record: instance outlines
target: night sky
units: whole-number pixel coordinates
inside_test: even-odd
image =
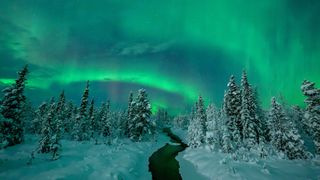
[[[251,83],[257,86],[262,100],[267,108],[271,96],[281,96],[291,104],[303,104],[303,97],[300,91],[300,84],[305,78],[320,84],[320,0],[204,0],[200,1],[190,0],[54,0],[0,0],[0,88],[2,89],[16,79],[16,72],[26,64],[30,65],[29,83],[26,92],[29,98],[35,105],[58,94],[64,89],[68,98],[78,103],[80,99],[87,79],[91,81],[91,96],[100,102],[110,99],[114,106],[126,105],[129,91],[147,88],[154,107],[169,108],[176,112],[186,110],[195,101],[198,95],[204,96],[207,102],[211,101],[220,104],[230,75],[234,74],[240,79],[242,70],[246,68]]]

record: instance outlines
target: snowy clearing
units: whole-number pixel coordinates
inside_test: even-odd
[[[53,161],[49,160],[52,156],[44,155],[40,155],[36,154],[36,158],[32,165],[27,165],[31,152],[36,148],[38,138],[34,136],[27,136],[26,140],[23,144],[1,150],[0,151],[0,179],[4,179],[8,180],[13,179],[40,179],[103,179],[151,179],[151,174],[148,170],[148,157],[155,151],[169,141],[168,137],[162,134],[158,134],[157,141],[149,142],[140,142],[134,143],[127,139],[123,139],[113,143],[114,145],[109,146],[104,144],[94,145],[94,142],[79,142],[64,140],[62,140],[62,144],[63,150],[60,159]]]

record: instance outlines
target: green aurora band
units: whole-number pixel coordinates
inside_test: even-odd
[[[223,64],[227,72],[221,72],[229,75],[233,73],[239,75],[242,69],[247,69],[251,83],[257,85],[264,105],[268,105],[270,97],[281,95],[291,104],[303,104],[303,99],[299,87],[304,78],[320,84],[320,2],[315,0],[300,1],[296,0],[249,0],[245,1],[237,0],[204,0],[200,2],[192,0],[154,0],[144,1],[122,0],[98,0],[90,1],[80,0],[44,2],[39,0],[29,1],[6,1],[0,2],[0,19],[9,25],[0,25],[0,50],[8,50],[13,58],[40,67],[31,74],[29,85],[35,88],[48,89],[54,83],[65,85],[73,82],[96,81],[113,81],[139,84],[154,88],[184,97],[188,103],[195,101],[198,95],[202,94],[209,101],[221,102],[223,92],[221,88],[226,86],[228,79],[219,79],[209,71],[205,83],[189,76],[194,76],[196,72],[189,73],[190,68],[186,70],[185,74],[174,74],[175,69],[163,71],[160,60],[144,55],[153,50],[153,53],[160,53],[173,47],[198,47],[211,51],[218,51],[224,54],[229,58],[215,59],[207,59],[203,57],[185,59],[187,64],[210,64],[213,68],[216,63]],[[159,97],[154,97],[153,102],[159,106],[170,107],[170,101]],[[12,83],[14,76],[8,78],[1,74],[0,82],[4,84]],[[45,70],[54,71],[50,76],[42,77]],[[7,61],[1,57],[0,61]]]

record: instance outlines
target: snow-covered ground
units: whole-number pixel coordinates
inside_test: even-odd
[[[255,162],[246,162],[234,161],[225,154],[217,152],[213,152],[205,148],[200,148],[194,149],[188,148],[177,156],[180,164],[181,169],[180,171],[183,178],[190,179],[189,176],[190,172],[195,168],[197,172],[205,176],[210,179],[218,180],[235,179],[257,179],[261,180],[268,179],[279,179],[283,180],[287,179],[292,180],[311,179],[320,180],[320,163],[319,159],[309,160],[287,160],[269,157],[264,160],[259,160]],[[173,127],[172,132],[180,137],[184,140],[186,139],[186,131],[179,129],[174,129]]]
[[[10,180],[11,179],[112,179],[140,179],[138,180],[151,179],[151,174],[148,170],[148,158],[158,149],[170,140],[167,136],[160,134],[155,142],[148,142],[134,143],[126,139],[115,142],[110,146],[104,144],[94,145],[94,142],[78,142],[62,140],[63,150],[60,160],[54,161],[49,160],[50,156],[46,155],[37,155],[32,165],[26,165],[31,153],[36,147],[38,139],[34,136],[27,136],[25,143],[12,147],[6,149],[0,150],[0,179]],[[244,162],[234,161],[225,154],[217,152],[213,152],[204,148],[192,149],[188,148],[177,156],[180,166],[180,173],[184,180],[219,179],[279,179],[283,180],[288,179],[292,180],[297,179],[320,179],[320,160],[294,160],[294,161],[271,158],[254,162]],[[186,131],[172,128],[172,132],[182,138],[184,142],[186,139]]]
[[[63,140],[62,143],[63,149],[60,159],[55,161],[49,160],[50,156],[46,155],[37,155],[32,165],[27,165],[31,152],[36,148],[37,140],[36,136],[27,136],[25,143],[12,147],[0,150],[0,179],[8,180],[15,179],[31,179],[35,180],[54,179],[122,179],[151,179],[151,174],[148,170],[148,159],[151,155],[154,152],[170,140],[167,136],[160,134],[155,142],[146,142],[134,143],[128,140],[120,140],[114,143],[110,146],[104,144],[94,145],[94,142],[78,142]]]
[[[183,179],[184,180],[208,180],[208,178],[207,177],[203,175],[198,172],[196,167],[189,161],[183,158],[185,152],[180,152],[178,156],[176,158],[179,162],[180,168],[179,170],[181,175]]]
[[[204,148],[192,149],[188,149],[182,155],[181,153],[182,158],[190,162],[196,167],[198,172],[202,174],[211,179],[219,179],[223,180],[228,179],[257,179],[261,180],[268,179],[279,179],[283,180],[288,179],[292,180],[295,179],[299,180],[304,179],[320,179],[320,162],[318,161],[292,160],[294,161],[289,160],[273,159],[261,160],[257,162],[244,162],[234,161],[227,157],[224,153],[212,152]]]

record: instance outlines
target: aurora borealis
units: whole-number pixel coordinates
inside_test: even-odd
[[[300,91],[300,84],[305,78],[320,84],[320,0],[259,0],[205,0],[201,1],[187,0],[70,0],[66,1],[60,0],[49,1],[37,0],[0,0],[0,89],[12,82],[18,70],[25,64],[29,64],[31,73],[27,92],[34,103],[38,103],[53,96],[57,96],[62,89],[66,90],[67,96],[77,102],[81,95],[86,79],[91,81],[92,94],[99,102],[109,98],[115,104],[125,104],[129,91],[143,87],[149,91],[153,105],[181,110],[191,104],[200,93],[208,101],[220,103],[230,75],[234,73],[239,81],[242,69],[247,69],[250,82],[257,87],[264,104],[269,104],[270,97],[281,95],[291,104],[303,104],[303,98]]]

